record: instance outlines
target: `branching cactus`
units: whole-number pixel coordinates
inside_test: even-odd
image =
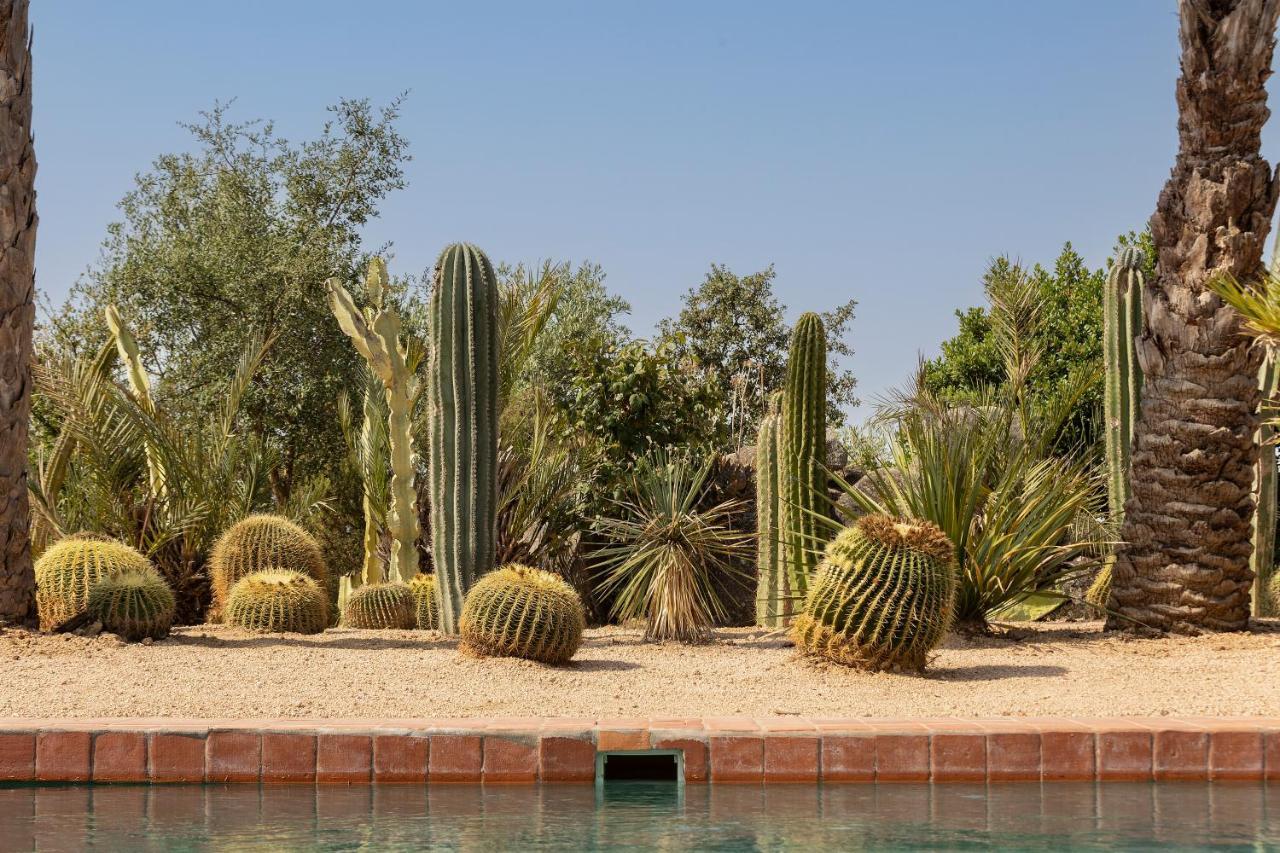
[[[823,322],[817,314],[807,313],[800,317],[793,331],[787,369],[786,388],[781,408],[780,445],[782,500],[781,508],[787,595],[781,615],[784,625],[798,609],[820,558],[825,538],[819,516],[826,512],[825,436],[827,393],[826,340]]]
[[[756,502],[757,524],[757,623],[764,627],[781,627],[784,602],[787,597],[787,575],[783,555],[784,547],[781,525],[781,471],[779,455],[779,426],[783,392],[775,392],[770,399],[768,409],[759,426],[756,447]]]
[[[460,619],[463,650],[479,656],[503,656],[524,658],[554,665],[568,662],[580,646],[585,625],[585,609],[575,590],[559,576],[542,570],[519,565],[510,565],[486,574],[468,594]]]
[[[340,325],[385,387],[389,414],[388,433],[392,469],[389,526],[392,539],[390,574],[393,580],[406,582],[418,573],[417,540],[420,532],[413,481],[414,474],[412,428],[412,376],[406,362],[406,348],[401,340],[401,321],[395,309],[384,305],[388,282],[385,263],[376,257],[370,264],[366,280],[366,289],[374,308],[361,312],[347,291],[336,279],[329,279],[328,286],[330,307]],[[380,566],[367,551],[371,540],[366,530],[365,574],[380,573]],[[366,584],[381,581],[380,577],[361,577]]]
[[[438,260],[429,312],[431,341],[427,375],[430,424],[429,453],[432,553],[437,581],[441,631],[456,634],[464,597],[477,578],[494,566],[496,529],[499,365],[498,288],[490,260],[477,248],[466,243],[448,246]]]
[[[1105,427],[1109,506],[1113,520],[1117,523],[1123,519],[1124,507],[1130,494],[1129,471],[1133,433],[1139,410],[1142,377],[1136,351],[1136,340],[1142,330],[1142,292],[1145,282],[1143,253],[1136,248],[1128,247],[1121,250],[1112,267],[1105,286],[1103,300],[1105,383],[1104,387]]]

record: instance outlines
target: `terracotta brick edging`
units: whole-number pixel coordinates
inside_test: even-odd
[[[377,783],[591,783],[595,778],[598,752],[657,749],[682,753],[687,783],[1078,781],[1145,780],[1280,780],[1280,718],[1130,718],[868,719],[712,717],[702,718],[635,717],[598,719],[530,718],[359,720],[0,719],[0,784],[54,782],[248,783],[350,785]]]

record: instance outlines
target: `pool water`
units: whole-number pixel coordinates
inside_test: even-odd
[[[77,786],[0,788],[0,850],[219,851],[266,849],[278,851],[399,850],[714,850],[718,851],[1006,849],[1011,850],[1280,850],[1280,789],[1257,784],[1190,783],[1130,784],[853,785],[697,786],[633,782],[605,786],[435,787]]]

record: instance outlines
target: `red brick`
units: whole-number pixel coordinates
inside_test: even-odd
[[[1039,780],[1041,776],[1041,739],[1039,733],[1025,732],[992,732],[987,735],[987,779],[994,781],[1026,781]]]
[[[482,776],[484,783],[527,783],[536,781],[538,768],[538,746],[516,739],[486,736],[484,740]]]
[[[1050,781],[1093,781],[1096,777],[1095,735],[1088,731],[1063,731],[1041,730],[1041,749],[1042,780]]]
[[[929,736],[921,734],[877,734],[875,738],[876,750],[876,780],[886,782],[929,781],[930,773],[930,753]]]
[[[1209,746],[1209,778],[1216,780],[1259,780],[1263,778],[1263,742],[1261,733],[1256,731],[1238,731],[1225,730],[1211,732]]]
[[[986,777],[986,734],[962,733],[936,733],[932,736],[931,751],[931,779],[936,782],[971,781],[983,781]]]
[[[679,750],[683,753],[684,765],[684,782],[689,783],[705,783],[709,781],[709,753],[707,741],[694,738],[686,738],[674,737],[665,739],[656,740],[653,744],[653,749]]]
[[[1269,731],[1265,734],[1264,747],[1264,775],[1268,781],[1280,780],[1280,731]]]
[[[316,736],[311,734],[268,732],[262,734],[261,755],[262,781],[266,783],[313,783],[316,779]]]
[[[597,750],[602,751],[614,751],[645,750],[649,748],[649,732],[647,728],[629,730],[607,729],[599,729],[596,736],[597,740]]]
[[[760,737],[746,736],[711,736],[710,741],[710,777],[712,782],[761,782],[763,778],[764,752],[764,739]]]
[[[257,732],[223,731],[209,732],[206,743],[206,775],[209,782],[230,783],[259,782],[261,769],[261,738]]]
[[[35,777],[36,736],[32,733],[0,733],[0,782],[13,781],[32,781]]]
[[[36,742],[36,777],[39,781],[84,782],[90,781],[91,734],[87,732],[59,731],[39,732]]]
[[[1183,730],[1163,730],[1155,732],[1153,747],[1153,775],[1156,780],[1202,780],[1207,778],[1208,764],[1208,735],[1205,731]]]
[[[150,752],[150,778],[156,782],[189,783],[203,782],[205,778],[206,746],[205,739],[199,736],[169,733],[157,733],[151,737]]]
[[[829,735],[822,738],[821,769],[821,777],[823,782],[870,782],[875,780],[875,766],[876,748],[875,739],[868,737]]]
[[[769,736],[764,738],[764,778],[766,782],[816,782],[819,774],[820,741],[817,737],[794,736]]]
[[[1122,729],[1110,731],[1098,731],[1097,736],[1097,771],[1099,779],[1111,781],[1143,781],[1152,779],[1152,734],[1148,731]]]
[[[429,739],[424,736],[398,735],[378,735],[373,737],[373,780],[382,783],[424,783],[427,778]]]
[[[318,783],[331,784],[366,784],[371,781],[372,769],[372,742],[370,736],[323,733],[317,736],[316,755],[316,779]]]
[[[145,734],[141,732],[115,731],[98,733],[94,738],[92,775],[95,782],[143,782],[147,780],[147,747]]]
[[[543,782],[592,782],[595,778],[596,756],[597,751],[594,743],[590,739],[567,737],[549,737],[545,736],[540,739],[539,750],[539,776]]]
[[[430,737],[429,760],[429,773],[428,777],[430,782],[456,782],[475,783],[481,781],[482,767],[482,740],[480,736],[460,735],[434,735]]]

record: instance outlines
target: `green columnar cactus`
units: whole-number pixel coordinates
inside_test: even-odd
[[[87,610],[100,623],[105,631],[116,634],[128,641],[135,642],[148,638],[161,639],[168,636],[176,609],[175,597],[163,578],[152,568],[144,571],[130,570],[104,578],[90,588]]]
[[[43,553],[34,566],[37,586],[36,601],[41,630],[52,630],[87,611],[91,591],[102,579],[127,572],[154,571],[146,557],[126,544],[94,535],[76,535],[57,542]]]
[[[775,392],[770,398],[767,412],[761,421],[757,435],[756,454],[757,565],[758,569],[756,614],[758,624],[764,627],[781,627],[784,602],[787,597],[787,576],[783,554],[782,530],[780,526],[781,500],[781,472],[779,454],[779,424],[783,392]]]
[[[799,318],[792,335],[787,370],[786,387],[781,410],[779,455],[780,459],[782,504],[781,509],[787,596],[779,613],[784,623],[791,621],[806,593],[825,541],[818,515],[826,513],[825,434],[827,394],[826,340],[823,322],[817,314],[807,313]]]
[[[1136,351],[1136,340],[1142,329],[1142,292],[1145,282],[1143,252],[1128,246],[1120,252],[1112,267],[1105,286],[1103,300],[1105,382],[1104,387],[1105,427],[1109,507],[1114,521],[1122,521],[1125,503],[1130,495],[1129,470],[1133,433],[1139,410],[1142,377]]]
[[[356,306],[350,295],[335,278],[328,281],[330,307],[339,324],[385,387],[389,414],[388,432],[391,460],[391,504],[388,519],[392,542],[390,574],[393,579],[406,582],[418,573],[417,540],[420,532],[413,484],[414,468],[413,458],[411,374],[406,365],[406,349],[401,339],[401,321],[394,308],[383,306],[388,283],[385,262],[376,258],[370,263],[365,287],[375,307],[364,313]],[[371,564],[372,556],[368,552],[370,537],[366,529],[365,573],[380,572],[380,564]],[[366,576],[364,582],[377,582]]]
[[[416,603],[414,595],[408,584],[393,582],[363,585],[352,592],[343,611],[342,623],[346,627],[361,629],[413,629],[416,624]]]
[[[210,615],[211,621],[215,621],[222,613],[231,589],[238,581],[249,574],[270,570],[287,570],[298,571],[322,584],[327,582],[327,571],[321,550],[315,539],[300,526],[281,516],[260,514],[243,519],[224,532],[213,547],[210,557],[213,602]]]
[[[793,637],[806,653],[851,666],[873,670],[924,670],[929,652],[941,641],[953,619],[957,583],[953,565],[954,546],[940,529],[928,521],[894,519],[883,515],[867,515],[838,535],[829,545],[802,612],[793,623]]]
[[[454,244],[445,249],[438,260],[429,313],[431,339],[427,380],[430,412],[429,455],[432,551],[437,579],[441,631],[452,634],[457,632],[464,597],[478,576],[490,570],[495,562],[497,483],[499,352],[498,308],[499,294],[493,267],[482,251],[468,244]]]
[[[134,337],[123,321],[114,305],[109,305],[104,309],[105,320],[114,340],[120,360],[126,367],[130,387],[139,405],[150,414],[155,415],[155,406],[146,372],[141,360],[140,350]],[[160,460],[160,453],[148,437],[145,448],[151,495],[158,496],[164,495],[164,475]]]
[[[530,567],[512,564],[485,575],[468,593],[459,622],[464,651],[481,656],[503,656],[518,657],[550,664],[561,664],[570,660],[580,646],[585,625],[585,609],[575,590],[557,575]]]
[[[271,633],[296,633],[311,634],[323,632],[329,623],[329,607],[326,593],[314,579],[297,571],[283,570],[269,570],[253,573],[239,579],[229,592],[225,607],[225,620],[227,624],[255,631]]]
[[[421,630],[439,630],[439,611],[437,597],[437,582],[434,574],[420,574],[410,581],[409,586],[414,599],[415,611],[415,627]]]

